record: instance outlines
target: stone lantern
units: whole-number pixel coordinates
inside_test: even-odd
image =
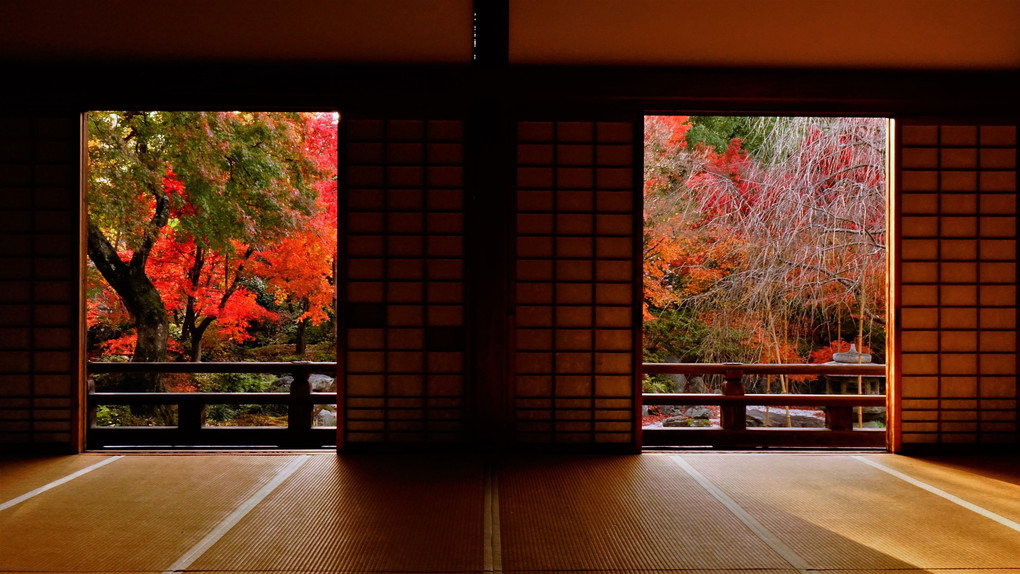
[[[826,394],[858,394],[858,375],[826,375]],[[824,364],[831,365],[870,364],[873,357],[869,353],[860,353],[852,343],[850,349],[845,352],[833,353],[833,360]],[[858,424],[862,426],[885,425],[885,407],[859,407]],[[861,394],[884,394],[884,375],[860,376]]]
[[[857,375],[826,375],[826,394],[857,394]],[[851,343],[850,350],[833,354],[833,360],[824,364],[828,365],[870,364],[873,356],[868,353],[861,353],[857,351],[855,345]],[[884,375],[863,376],[861,386],[863,394],[884,394],[882,387],[884,380]]]

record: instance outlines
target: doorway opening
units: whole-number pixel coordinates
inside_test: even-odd
[[[670,116],[646,116],[644,126],[644,312],[643,434],[645,445],[788,446],[885,446],[885,391],[887,267],[887,119],[855,117]]]
[[[267,112],[97,111],[87,113],[87,137],[85,310],[88,384],[86,443],[89,448],[237,446],[329,447],[336,444],[337,130],[339,115],[333,112],[297,113]]]

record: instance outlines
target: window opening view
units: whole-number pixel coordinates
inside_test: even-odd
[[[337,123],[337,113],[98,111],[88,113],[87,243],[86,298],[89,411],[89,447],[210,445],[319,446],[336,444]]]
[[[644,237],[644,393],[643,426],[654,444],[679,444],[693,436],[657,430],[703,428],[722,431],[787,428],[856,431],[839,439],[843,444],[883,446],[885,425],[886,253],[886,164],[887,120],[878,118],[742,117],[647,116],[645,120]],[[773,440],[771,444],[804,443],[803,435],[772,433],[745,433],[733,442]],[[710,444],[726,433],[703,434],[695,441]],[[824,442],[839,433],[814,433]]]

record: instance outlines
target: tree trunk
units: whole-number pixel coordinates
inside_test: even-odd
[[[193,325],[191,330],[192,334],[191,344],[190,359],[193,362],[201,362],[202,358],[202,340],[205,332],[215,319],[215,317],[206,317],[196,326]]]
[[[202,362],[202,340],[205,332],[218,316],[206,316],[198,323],[198,312],[196,308],[197,300],[192,296],[188,296],[185,318],[182,327],[182,335],[185,341],[190,340],[190,361],[195,362]],[[236,272],[229,286],[225,290],[218,305],[218,312],[222,313],[230,298],[240,285],[245,263],[255,251],[254,247],[248,247]],[[196,245],[195,262],[188,274],[193,290],[198,288],[205,259],[203,248]]]
[[[296,335],[295,352],[302,360],[306,350],[306,330],[309,320],[306,318],[299,321],[297,325]]]
[[[169,319],[160,295],[146,274],[144,269],[148,250],[140,255],[141,249],[137,251],[129,263],[124,263],[98,227],[90,219],[87,232],[87,248],[89,257],[106,280],[122,300],[135,322],[137,341],[131,362],[156,362],[165,361],[169,329]],[[126,376],[123,382],[126,391],[141,392],[160,392],[164,390],[157,373]]]
[[[196,245],[193,265],[189,271],[188,278],[191,289],[186,301],[185,315],[181,327],[182,336],[181,337],[182,343],[191,343],[192,351],[192,361],[196,361],[195,357],[195,341],[197,340],[200,354],[201,336],[195,336],[195,328],[197,319],[196,304],[196,299],[193,293],[197,292],[202,270],[204,266],[204,250],[198,245]]]

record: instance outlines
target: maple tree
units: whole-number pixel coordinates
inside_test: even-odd
[[[335,316],[336,304],[335,294],[337,251],[337,163],[336,124],[328,113],[310,117],[306,124],[306,147],[317,168],[325,177],[313,184],[318,193],[316,210],[301,227],[257,254],[253,267],[253,274],[265,278],[277,304],[288,302],[298,304],[300,312],[296,320],[295,354],[304,356],[306,345],[306,331],[309,324],[317,325]]]
[[[650,116],[645,123],[645,307],[646,359],[661,360],[668,356],[704,361],[805,362],[812,352],[834,340],[853,337],[862,348],[866,332],[873,348],[884,338],[885,222],[885,120],[866,118],[705,118]],[[673,343],[661,334],[676,331],[682,326],[698,336]]]
[[[202,336],[214,321],[223,336],[243,341],[249,321],[274,318],[273,313],[257,304],[256,294],[244,286],[253,255],[279,241],[319,211],[319,191],[314,184],[324,176],[321,163],[306,144],[308,118],[299,114],[236,112],[90,112],[87,245],[88,257],[115,297],[94,286],[90,290],[89,317],[130,318],[133,331],[107,344],[107,349],[132,347],[133,362],[164,361],[171,342],[171,316],[193,360],[200,360]],[[158,375],[133,377],[133,390],[161,390]]]

